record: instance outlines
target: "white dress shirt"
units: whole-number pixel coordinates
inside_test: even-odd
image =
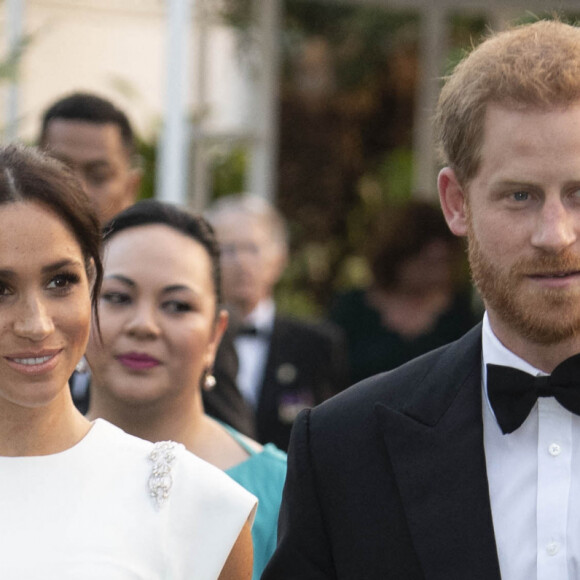
[[[580,578],[580,418],[565,409],[552,397],[540,397],[522,426],[510,434],[503,434],[496,420],[488,399],[485,365],[489,363],[513,367],[536,376],[545,374],[511,352],[494,335],[486,313],[483,323],[483,371],[482,376],[484,441],[492,514],[502,580],[570,580]]]
[[[270,343],[269,337],[273,328],[275,316],[275,305],[273,300],[266,300],[259,303],[256,307],[243,321],[243,325],[254,326],[259,331],[256,336],[240,335],[235,338],[234,342],[239,362],[239,368],[237,377],[238,387],[243,397],[253,408],[257,408],[261,385],[263,381]]]

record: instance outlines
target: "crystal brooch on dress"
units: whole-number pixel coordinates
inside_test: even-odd
[[[175,451],[181,445],[171,441],[163,441],[155,444],[148,457],[153,463],[152,471],[148,481],[148,485],[151,497],[152,497],[157,508],[161,508],[169,497],[169,493],[173,483],[171,471],[174,462],[176,458]]]

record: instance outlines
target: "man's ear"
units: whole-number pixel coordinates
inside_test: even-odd
[[[139,197],[143,174],[142,168],[138,167],[133,167],[130,171],[128,178],[126,192],[126,207],[133,205]]]
[[[205,353],[205,368],[213,368],[214,363],[217,350],[228,325],[229,319],[229,313],[224,309],[220,309],[218,313],[213,331],[213,335],[211,338]]]
[[[451,231],[458,236],[467,236],[468,228],[467,200],[466,195],[457,178],[453,170],[448,167],[444,167],[440,172],[438,178],[438,186],[440,202],[444,216]]]

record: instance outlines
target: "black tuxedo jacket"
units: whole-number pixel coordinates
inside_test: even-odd
[[[305,579],[376,580],[501,580],[493,529],[484,452],[481,401],[481,324],[459,340],[421,357],[397,369],[363,381],[316,408],[302,413],[296,421],[290,446],[288,471],[279,523],[279,544],[262,580]]]
[[[283,316],[276,316],[269,342],[269,349],[261,387],[259,393],[256,414],[256,429],[258,440],[263,443],[274,442],[280,449],[287,450],[292,425],[300,411],[321,403],[347,386],[348,371],[347,366],[346,341],[341,330],[333,324],[319,323],[315,324]]]

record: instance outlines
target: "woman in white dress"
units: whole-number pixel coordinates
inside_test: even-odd
[[[96,299],[102,277],[99,224],[77,180],[61,164],[25,147],[0,146],[0,515],[0,578],[15,580],[54,580],[207,579],[246,579],[251,578],[252,554],[250,530],[256,499],[221,472],[173,442],[153,444],[127,434],[102,419],[91,423],[74,408],[67,381],[85,350],[89,335],[92,305],[97,322]]]

